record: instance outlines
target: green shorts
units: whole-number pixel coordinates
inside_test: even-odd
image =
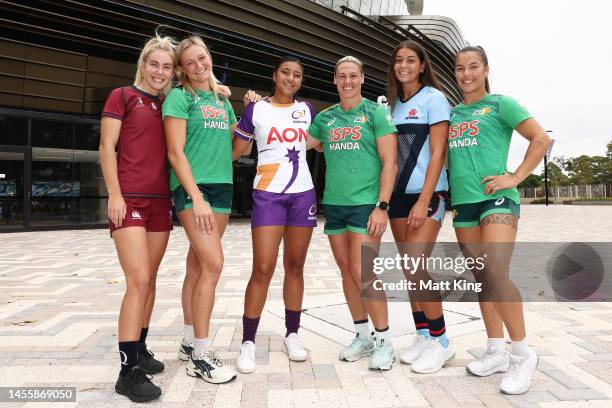
[[[230,214],[231,212],[233,193],[233,184],[220,183],[218,184],[198,184],[200,191],[215,213]],[[192,200],[182,186],[180,184],[172,193],[176,213],[189,209],[193,206]]]
[[[497,199],[491,199],[476,203],[460,204],[452,206],[453,224],[453,228],[463,228],[479,226],[481,221],[486,217],[492,214],[511,214],[517,218],[520,216],[520,205],[516,203],[512,200],[505,197]]]
[[[359,205],[335,205],[321,204],[325,218],[324,233],[328,235],[336,235],[349,231],[362,234],[368,234],[367,225],[369,217],[375,207],[375,204]]]

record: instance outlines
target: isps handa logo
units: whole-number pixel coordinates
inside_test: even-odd
[[[358,150],[360,149],[358,141],[361,137],[361,126],[355,126],[351,127],[341,127],[330,129],[329,134],[330,150]]]
[[[479,126],[478,128],[479,120],[474,120],[469,122],[463,122],[450,126],[449,131],[449,148],[465,147],[467,146],[478,145],[477,140],[477,136],[479,132]]]

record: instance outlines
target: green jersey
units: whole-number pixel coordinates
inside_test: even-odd
[[[317,114],[309,130],[309,134],[322,142],[326,164],[325,183],[325,190],[322,203],[334,205],[356,205],[373,204],[377,201],[380,187],[381,161],[378,154],[376,141],[379,137],[398,132],[386,107],[366,99],[362,100],[356,107],[350,110],[343,110],[339,103]]]
[[[190,165],[196,184],[233,183],[232,166],[232,148],[231,125],[237,122],[233,109],[229,101],[224,97],[215,98],[214,93],[195,89],[197,97],[192,93],[180,87],[171,90],[163,102],[162,114],[164,118],[170,116],[187,120],[186,139],[184,151]],[[170,190],[175,190],[180,184],[175,172],[170,170]]]
[[[509,148],[513,131],[520,123],[531,117],[528,111],[515,100],[506,96],[491,94],[472,104],[459,104],[452,110],[450,123],[448,144],[449,150],[449,178],[451,194],[451,205],[474,203],[502,197],[506,197],[520,204],[520,197],[517,188],[499,190],[493,195],[484,195],[485,184],[480,184],[483,177],[501,175],[507,172],[507,163]]]

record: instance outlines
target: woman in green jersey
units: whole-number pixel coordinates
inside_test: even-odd
[[[360,289],[369,286],[362,284],[361,255],[361,243],[370,243],[376,250],[388,223],[387,211],[397,171],[396,127],[386,108],[362,97],[361,92],[364,76],[362,64],[358,59],[348,56],[339,60],[335,68],[334,79],[341,101],[318,114],[309,129],[310,135],[322,142],[326,163],[325,190],[322,202],[326,219],[325,232],[329,237],[331,247],[342,276],[344,294],[356,328],[357,335],[349,346],[340,353],[340,360],[355,361],[371,354],[369,365],[370,369],[390,369],[395,359],[389,336],[387,304],[383,291],[375,301],[362,298]],[[369,329],[368,316],[372,318],[376,333],[374,342]]]
[[[488,79],[489,67],[485,51],[480,47],[466,47],[457,54],[455,61],[455,76],[464,96],[463,102],[452,109],[448,140],[449,176],[453,222],[457,237],[466,256],[488,256],[484,270],[474,272],[476,278],[484,284],[484,290],[479,295],[480,305],[488,337],[487,351],[480,359],[467,365],[467,371],[478,376],[486,376],[498,372],[508,372],[501,383],[501,391],[510,394],[518,394],[526,392],[537,363],[537,354],[527,344],[522,302],[516,286],[509,280],[509,265],[513,244],[516,238],[520,199],[516,186],[532,172],[543,158],[550,141],[545,131],[526,109],[513,99],[502,95],[490,94]],[[513,174],[507,171],[507,158],[513,129],[528,140],[529,144],[524,160]],[[505,351],[503,326],[507,329],[512,341],[511,353]]]
[[[212,71],[213,66],[211,56],[203,40],[197,36],[192,36],[180,42],[176,51],[178,64],[177,73],[181,86],[172,90],[163,104],[163,114],[168,150],[168,156],[171,166],[170,185],[177,214],[185,230],[199,265],[199,275],[194,284],[190,300],[195,338],[193,344],[182,345],[179,356],[190,360],[186,372],[192,376],[199,376],[208,382],[223,383],[236,378],[235,372],[224,365],[212,350],[208,339],[210,318],[214,304],[215,290],[223,265],[223,254],[221,246],[221,238],[227,223],[231,209],[233,187],[232,170],[232,147],[231,134],[237,122],[230,102],[219,94],[219,84]]]

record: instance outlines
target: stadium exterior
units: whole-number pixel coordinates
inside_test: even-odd
[[[300,95],[321,109],[336,101],[337,95],[332,80],[333,65],[341,56],[354,55],[365,63],[366,82],[363,88],[364,96],[374,100],[385,93],[388,59],[395,45],[406,39],[413,39],[426,46],[450,103],[456,103],[462,95],[453,80],[453,55],[465,42],[453,20],[437,16],[366,16],[343,5],[331,7],[305,0],[82,0],[31,0],[27,2],[2,0],[0,47],[0,231],[76,228],[88,228],[106,225],[106,192],[98,161],[99,117],[105,99],[111,88],[131,84],[139,49],[156,29],[180,38],[190,33],[202,34],[211,50],[217,76],[233,90],[232,102],[238,115],[242,113],[242,96],[247,89],[255,89],[265,94],[271,87],[271,69],[278,56],[293,55],[299,57],[305,65],[305,79]],[[234,214],[249,214],[252,179],[255,173],[256,157],[239,159],[235,165]],[[318,190],[322,193],[324,159],[312,151],[308,159]]]

